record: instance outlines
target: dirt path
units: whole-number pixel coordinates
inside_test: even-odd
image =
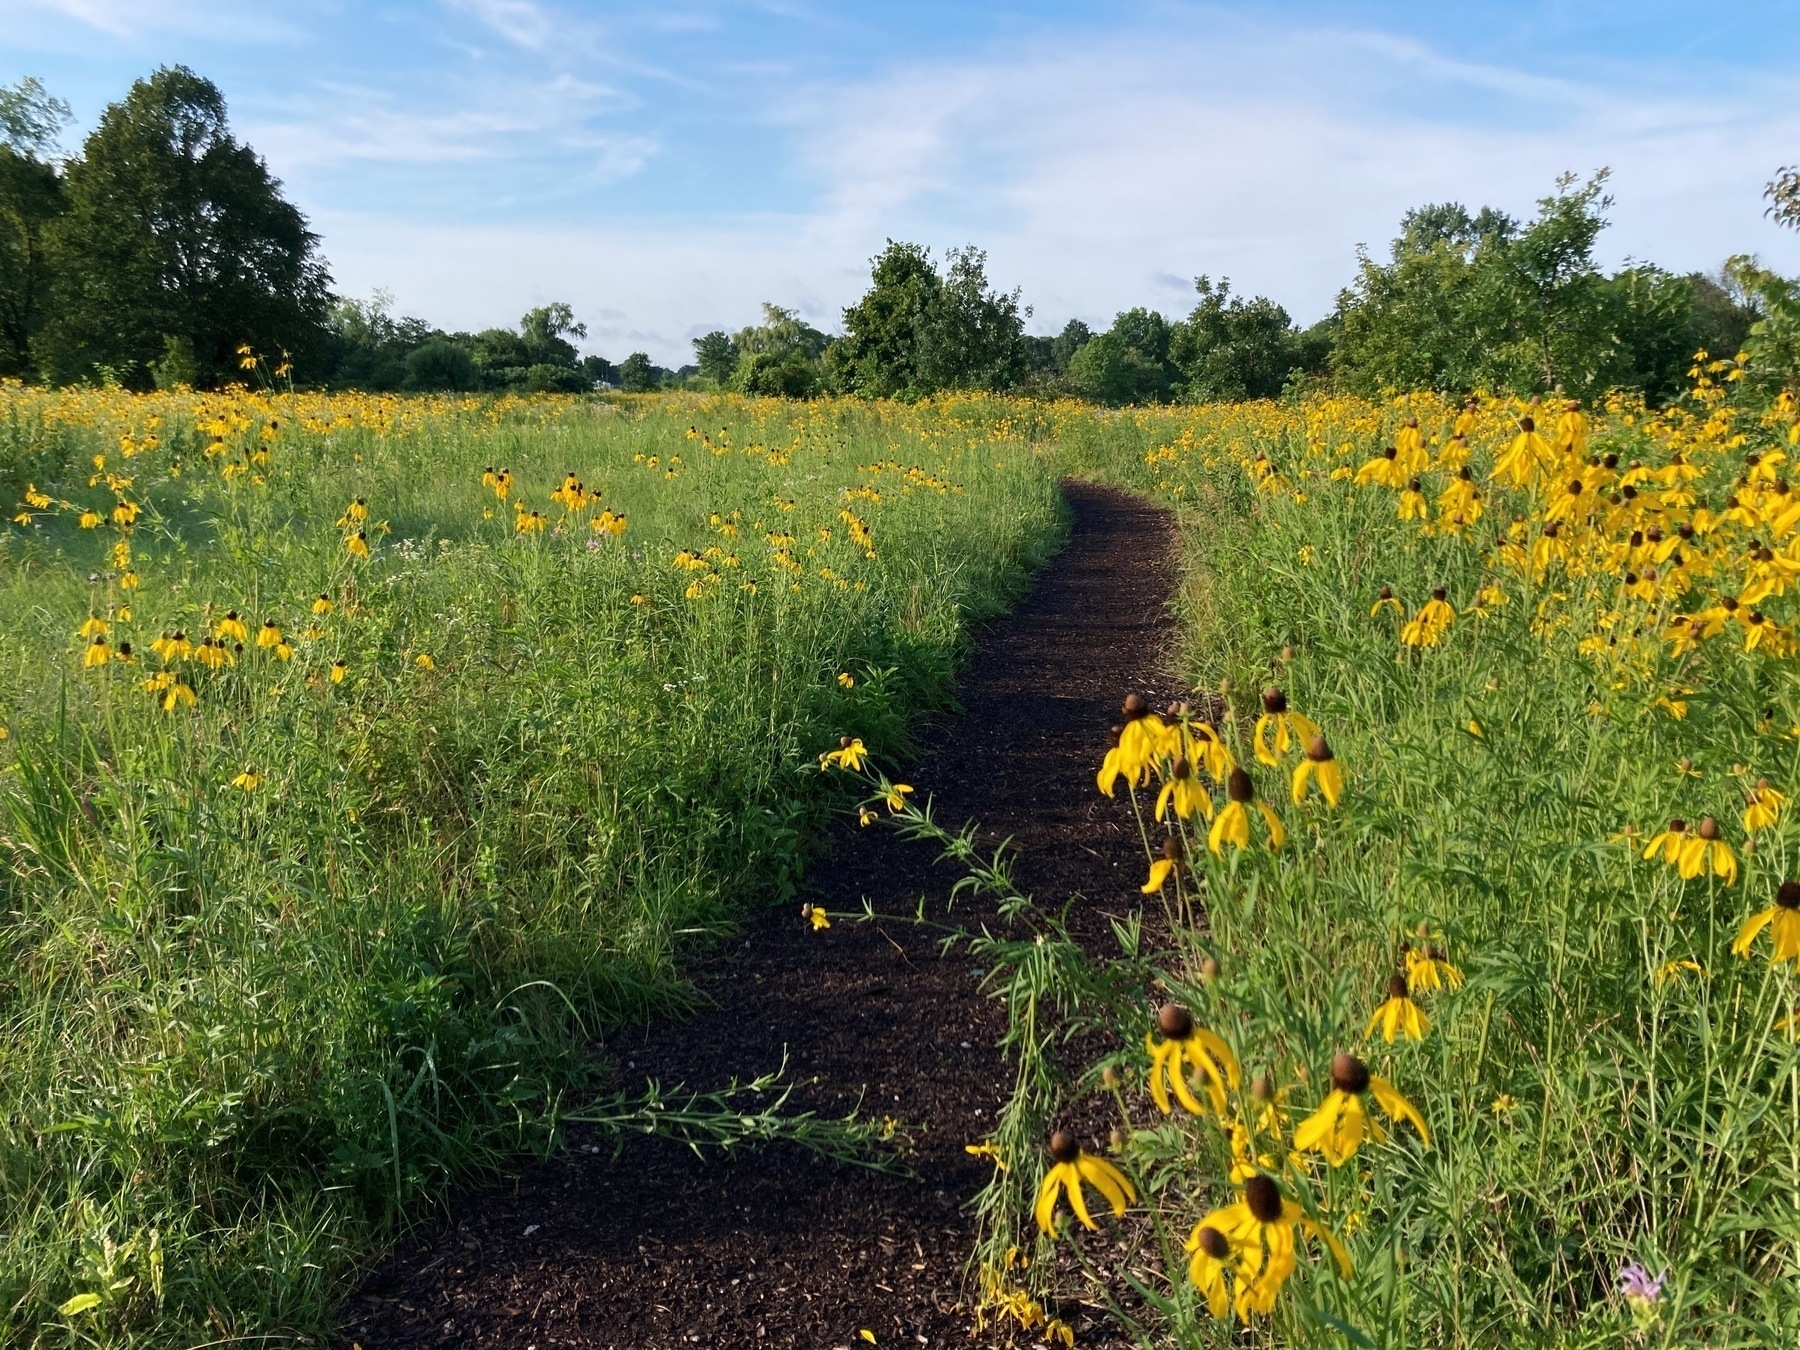
[[[751,918],[743,939],[697,972],[697,984],[719,1007],[691,1022],[616,1037],[610,1045],[631,1085],[647,1076],[704,1089],[778,1067],[786,1050],[792,1076],[820,1080],[804,1104],[839,1114],[862,1097],[865,1111],[923,1126],[912,1181],[830,1166],[788,1147],[722,1160],[649,1138],[589,1154],[585,1141],[502,1189],[459,1201],[454,1224],[395,1254],[345,1309],[344,1336],[365,1346],[613,1347],[634,1350],[692,1346],[851,1347],[868,1328],[882,1345],[969,1345],[962,1272],[973,1238],[963,1206],[985,1182],[988,1167],[962,1150],[986,1133],[1008,1077],[995,1047],[1002,1021],[964,956],[939,957],[933,937],[898,924],[839,925],[816,935],[790,906]],[[1136,688],[1163,702],[1173,693],[1160,664],[1171,646],[1165,604],[1176,574],[1170,518],[1136,499],[1091,485],[1069,484],[1073,536],[1022,605],[984,630],[961,691],[966,712],[931,731],[926,756],[905,773],[947,826],[977,818],[991,837],[1014,836],[1020,885],[1049,904],[1079,894],[1089,912],[1124,915],[1137,903],[1139,858],[1129,819],[1093,791],[1093,774],[1122,694]],[[814,899],[829,908],[909,913],[922,893],[940,913],[953,876],[888,831],[844,827],[814,874]]]

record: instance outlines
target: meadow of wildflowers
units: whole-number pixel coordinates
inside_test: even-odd
[[[929,408],[735,399],[404,398],[242,391],[145,395],[0,385],[0,860],[0,1066],[0,1339],[10,1344],[181,1344],[323,1328],[348,1276],[406,1208],[506,1156],[551,1143],[559,1115],[598,1083],[593,1041],[619,1022],[680,1002],[675,957],[728,926],[734,908],[789,893],[831,786],[812,761],[817,742],[853,721],[874,748],[899,748],[909,716],[944,700],[969,620],[1002,606],[1059,530],[1054,485],[1012,409],[977,403]]]
[[[1741,363],[1700,357],[1689,394],[1661,413],[1624,398],[1591,410],[1556,401],[1339,398],[1065,417],[1057,433],[1072,468],[1156,495],[1180,511],[1188,570],[1180,598],[1190,699],[1165,709],[1123,697],[1112,746],[1095,746],[1096,787],[1143,825],[1145,923],[1120,927],[1114,954],[1084,954],[1043,918],[1035,938],[989,946],[1012,1016],[1016,1095],[984,1149],[1002,1166],[981,1202],[987,1313],[1068,1339],[1056,1299],[1099,1301],[1144,1345],[1791,1345],[1800,1342],[1800,985],[1800,867],[1792,816],[1800,705],[1794,674],[1800,507],[1789,476],[1800,425],[1792,398],[1746,390]],[[1070,1061],[1097,1034],[1113,1052]]]

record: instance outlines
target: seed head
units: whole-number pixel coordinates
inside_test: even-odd
[[[1192,1033],[1194,1026],[1193,1018],[1189,1010],[1181,1004],[1170,1002],[1162,1005],[1158,1012],[1157,1021],[1159,1031],[1166,1038],[1172,1040],[1184,1040]]]
[[[1559,522],[1551,521],[1543,526],[1542,533],[1544,537],[1553,539],[1559,536]]]
[[[1274,1102],[1276,1095],[1276,1088],[1272,1076],[1266,1072],[1256,1075],[1251,1084],[1251,1093],[1254,1100],[1265,1103]]]
[[[1289,709],[1285,693],[1279,689],[1271,687],[1264,690],[1262,694],[1262,702],[1265,713],[1271,715],[1279,715],[1284,713]]]
[[[1282,1213],[1282,1198],[1279,1188],[1273,1179],[1264,1174],[1258,1173],[1245,1182],[1245,1201],[1253,1216],[1261,1223],[1270,1224],[1279,1220]]]
[[[1254,790],[1251,778],[1245,770],[1238,766],[1230,772],[1227,782],[1227,791],[1229,799],[1234,802],[1247,803],[1254,799]]]
[[[1312,761],[1318,763],[1333,761],[1334,756],[1325,737],[1321,734],[1313,737],[1309,743],[1306,752],[1307,758]]]
[[[1705,840],[1712,841],[1720,838],[1720,829],[1716,820],[1710,816],[1701,820],[1698,829],[1699,836]]]
[[[1071,1163],[1079,1156],[1080,1150],[1078,1143],[1072,1135],[1060,1130],[1051,1135],[1048,1148],[1051,1156],[1057,1163]]]
[[[1162,857],[1171,861],[1180,859],[1183,855],[1181,840],[1176,835],[1169,835],[1164,838],[1161,848]]]
[[[1148,711],[1148,704],[1139,694],[1131,693],[1125,699],[1122,706],[1123,715],[1129,720],[1136,720],[1144,716]]]
[[[1368,1089],[1370,1078],[1369,1071],[1362,1061],[1353,1055],[1340,1051],[1333,1059],[1330,1072],[1331,1080],[1334,1088],[1352,1095],[1360,1094]]]
[[[1385,601],[1393,598],[1393,592],[1391,586],[1384,584],[1380,589],[1378,596],[1379,599]]]
[[[1284,645],[1280,654],[1280,658],[1283,663],[1291,663],[1295,658],[1295,653],[1294,648],[1290,645]]]
[[[1118,1127],[1114,1127],[1109,1133],[1109,1149],[1116,1154],[1122,1152],[1126,1143],[1126,1137],[1124,1131]]]
[[[848,736],[838,736],[838,749],[843,750],[848,750],[852,743]]]
[[[1681,818],[1674,818],[1670,820],[1668,827],[1668,832],[1676,834],[1680,834],[1685,833],[1688,827],[1686,821]]]
[[[1201,1226],[1196,1236],[1196,1245],[1215,1261],[1224,1261],[1230,1255],[1230,1244],[1223,1234],[1211,1226]]]
[[[1202,959],[1200,967],[1200,974],[1202,982],[1209,985],[1216,981],[1220,976],[1222,972],[1221,964],[1216,957],[1209,955]]]
[[[1776,903],[1780,906],[1787,909],[1800,909],[1800,881],[1788,880],[1782,883],[1776,894]]]
[[[1406,977],[1402,974],[1397,973],[1389,978],[1387,989],[1387,998],[1392,999],[1405,999],[1409,997],[1409,989]]]
[[[1437,601],[1442,602],[1446,600],[1447,593],[1446,588],[1440,586],[1433,589],[1432,594],[1433,599]]]
[[[1119,1081],[1119,1076],[1116,1067],[1109,1064],[1104,1067],[1102,1073],[1102,1085],[1108,1089],[1116,1087]]]
[[[1519,426],[1523,432],[1529,433],[1535,431],[1535,424],[1534,420],[1530,415],[1519,418]]]

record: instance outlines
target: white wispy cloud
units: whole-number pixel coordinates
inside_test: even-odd
[[[325,217],[328,246],[346,288],[391,283],[404,304],[442,323],[466,326],[509,320],[529,303],[563,297],[585,312],[623,315],[595,325],[593,344],[615,358],[634,346],[677,362],[696,331],[750,321],[764,298],[793,306],[828,327],[866,283],[866,262],[890,235],[941,246],[974,240],[988,248],[995,282],[1022,285],[1043,330],[1075,315],[1103,323],[1132,303],[1184,310],[1178,279],[1204,272],[1280,300],[1303,322],[1320,316],[1352,273],[1359,243],[1381,250],[1408,206],[1451,199],[1529,214],[1560,172],[1612,166],[1616,224],[1602,239],[1609,263],[1629,254],[1681,269],[1712,267],[1731,251],[1762,250],[1776,265],[1800,271],[1800,237],[1779,232],[1761,217],[1762,183],[1800,140],[1800,85],[1788,78],[1691,83],[1674,94],[1458,59],[1410,39],[1366,30],[1274,29],[1190,14],[1153,30],[1053,39],[956,61],[899,65],[866,82],[815,82],[754,112],[786,136],[789,159],[768,168],[803,176],[811,193],[782,214],[656,219],[624,198],[584,226],[453,226],[388,216]]]

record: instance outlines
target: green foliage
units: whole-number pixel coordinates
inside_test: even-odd
[[[208,459],[195,396],[153,396],[121,413],[127,426],[160,416],[160,444],[133,459],[137,591],[119,591],[111,544],[60,509],[30,529],[9,526],[0,594],[0,859],[0,1061],[0,1341],[16,1345],[185,1346],[226,1336],[323,1335],[341,1283],[416,1203],[524,1151],[554,1147],[564,1114],[605,1086],[591,1048],[602,1029],[680,1006],[676,962],[753,904],[789,896],[837,785],[815,758],[845,730],[896,751],[912,714],[944,704],[968,623],[1000,605],[1054,540],[1054,487],[1029,447],[978,406],[944,419],[886,407],[685,399],[647,404],[383,401],[238,400],[229,456]],[[119,445],[102,392],[14,396],[89,400],[57,429],[36,405],[8,418],[4,460],[64,499],[90,501],[90,456]],[[290,661],[255,643],[217,672],[185,662],[198,705],[166,713],[141,683],[160,668],[149,639],[178,628],[197,639],[228,611],[277,622],[293,643]],[[618,541],[572,517],[540,535],[515,532],[515,502],[560,515],[549,496],[572,468],[631,523]],[[137,664],[85,668],[77,627],[96,612],[137,649]],[[901,457],[929,467],[942,487],[897,491],[857,466]],[[355,562],[333,522],[357,496],[369,503],[372,559]],[[855,504],[879,544],[874,557],[843,534],[845,491],[880,488]],[[479,481],[486,465],[510,465],[512,496],[502,504]],[[255,476],[217,472],[259,448],[271,455]],[[694,423],[730,434],[709,454],[688,436]]]
[[[0,86],[0,144],[19,154],[46,160],[55,156],[59,133],[72,119],[71,107],[63,100],[51,96],[36,77],[26,77],[11,86]]]
[[[1349,388],[1372,395],[1386,389],[1496,390],[1526,394],[1563,390],[1591,401],[1611,388],[1632,388],[1659,402],[1678,393],[1697,346],[1718,352],[1747,329],[1750,315],[1727,291],[1707,278],[1676,276],[1646,264],[1633,264],[1608,278],[1592,257],[1609,206],[1604,169],[1582,184],[1564,175],[1554,194],[1541,200],[1537,217],[1525,226],[1490,208],[1472,216],[1457,203],[1429,206],[1407,213],[1387,264],[1362,256],[1357,278],[1339,297],[1332,367]]]
[[[1195,281],[1201,299],[1184,324],[1177,325],[1170,342],[1169,359],[1182,374],[1184,398],[1194,403],[1278,397],[1293,372],[1320,368],[1322,354],[1303,339],[1284,308],[1265,297],[1231,296],[1228,279],[1215,286],[1203,275]]]
[[[986,254],[972,246],[948,251],[941,276],[926,247],[889,240],[886,250],[872,261],[872,285],[860,301],[844,311],[845,338],[830,349],[828,368],[838,388],[866,396],[914,399],[949,390],[1003,390],[1013,387],[1024,373],[1023,319],[1018,292],[1004,293],[990,289],[986,274]]]
[[[33,345],[50,312],[53,295],[53,275],[49,253],[49,237],[65,207],[63,184],[55,166],[11,145],[0,145],[0,377],[24,378],[34,372]]]
[[[1800,167],[1783,167],[1768,185],[1764,196],[1771,202],[1766,213],[1779,224],[1800,229]]]
[[[831,340],[822,332],[800,320],[795,313],[765,302],[763,324],[746,327],[729,340],[732,371],[729,384],[738,391],[752,395],[797,398],[808,397],[819,391],[821,380],[821,359]]]
[[[440,338],[435,338],[424,343],[409,353],[405,360],[404,386],[409,389],[422,392],[445,391],[462,392],[480,388],[480,373],[473,357],[464,347]]]
[[[329,279],[303,215],[284,199],[260,157],[230,136],[223,97],[215,86],[184,67],[173,67],[135,83],[124,100],[108,107],[66,174],[67,210],[51,233],[58,276],[56,309],[39,340],[45,365],[61,380],[84,377],[101,364],[122,371],[142,371],[162,356],[169,336],[188,339],[204,382],[224,380],[237,370],[236,347],[309,356],[321,342]]]
[[[645,352],[633,352],[619,365],[620,385],[625,392],[634,393],[649,392],[657,386],[656,369]]]
[[[738,360],[738,350],[731,336],[723,331],[716,330],[692,341],[700,376],[720,389],[725,388],[735,372]]]

